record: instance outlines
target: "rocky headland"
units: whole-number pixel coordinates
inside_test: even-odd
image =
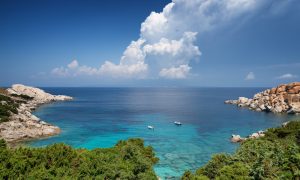
[[[47,93],[41,89],[27,86],[19,84],[14,84],[11,88],[5,89],[1,89],[0,94],[1,99],[0,106],[0,139],[4,139],[7,143],[12,143],[32,139],[50,136],[55,135],[60,133],[60,128],[56,126],[49,124],[32,114],[32,111],[36,109],[40,105],[51,102],[58,101],[72,100],[72,97],[68,96],[60,95],[54,95]]]
[[[252,110],[279,113],[283,113],[296,114],[300,113],[300,82],[294,82],[292,83],[286,84],[282,84],[276,87],[255,94],[253,98],[241,97],[238,98],[238,100],[228,100],[224,102],[227,104],[235,104],[240,107],[246,107]]]

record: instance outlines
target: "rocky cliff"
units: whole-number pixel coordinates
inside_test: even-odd
[[[224,102],[227,104],[235,104],[240,107],[246,107],[252,110],[258,111],[262,111],[278,113],[300,113],[300,82],[294,82],[287,84],[283,84],[273,88],[265,90],[265,91],[255,94],[253,98],[239,97],[238,100],[228,100]]]
[[[2,100],[0,105],[3,107],[8,107],[12,106],[15,107],[16,111],[9,111],[9,117],[4,121],[0,121],[0,139],[2,138],[8,142],[13,142],[43,137],[54,135],[60,133],[60,128],[47,123],[39,119],[39,118],[32,114],[32,111],[42,104],[57,101],[71,100],[72,97],[60,95],[54,95],[47,93],[41,89],[22,85],[20,84],[15,84],[10,88],[6,90],[1,92],[1,96],[6,98]]]

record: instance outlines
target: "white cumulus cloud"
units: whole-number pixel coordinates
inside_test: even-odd
[[[115,64],[109,61],[107,61],[98,68],[96,68],[84,65],[79,65],[78,60],[76,66],[71,65],[74,61],[71,62],[71,63],[66,66],[68,67],[62,67],[54,68],[51,72],[52,75],[63,77],[73,77],[81,75],[90,76],[101,76],[105,77],[122,78],[130,78],[136,76],[137,79],[146,77],[145,76],[147,71],[147,65],[142,62],[133,64]]]
[[[296,0],[291,0],[287,3],[276,3],[276,0],[172,0],[172,2],[166,5],[161,12],[153,12],[141,23],[140,36],[137,40],[131,42],[123,53],[118,63],[110,61],[106,61],[97,68],[86,66],[80,66],[78,61],[74,60],[66,67],[60,67],[52,70],[53,74],[64,76],[71,75],[81,75],[79,74],[91,75],[108,76],[118,78],[142,78],[149,77],[176,78],[182,79],[188,77],[191,67],[191,61],[199,59],[201,53],[197,39],[203,35],[203,33],[211,31],[235,22],[239,22],[250,18],[262,10],[271,11],[278,7],[285,7]],[[254,75],[252,71],[246,78],[247,80],[254,79]]]
[[[246,75],[245,80],[254,80],[255,78],[255,74],[252,72],[250,72]]]
[[[128,64],[132,66],[134,64],[142,64],[142,69],[146,69],[144,65],[147,65],[147,75],[174,78],[178,77],[183,78],[188,77],[186,73],[189,73],[189,70],[185,71],[184,75],[174,76],[167,76],[161,74],[169,74],[169,72],[173,72],[175,67],[190,67],[190,63],[191,61],[199,58],[201,54],[200,49],[197,44],[197,35],[201,36],[203,32],[207,32],[225,25],[239,18],[247,18],[263,7],[268,6],[273,0],[190,0],[174,0],[165,6],[162,12],[152,12],[141,25],[140,36],[138,40],[128,46],[124,53],[119,65]],[[132,71],[127,71],[122,68],[119,69],[122,73],[126,72],[130,73]],[[133,48],[132,52],[127,53],[130,48]],[[126,69],[131,67],[123,67]]]
[[[63,67],[56,67],[58,68],[54,68],[51,72],[51,74],[59,76],[68,76],[69,74],[68,69],[67,69]]]
[[[78,65],[79,65],[77,60],[73,60],[70,64],[66,65],[69,67],[67,68],[74,69],[78,67]]]
[[[132,64],[120,64],[116,65],[116,64],[109,62],[111,61],[106,61],[100,68],[98,73],[104,76],[108,76],[116,78],[127,78],[134,77],[138,79],[143,78],[144,78],[148,68],[148,65],[143,63],[144,62],[140,62]]]
[[[99,72],[102,75],[121,78],[123,77],[128,78],[132,77],[139,78],[144,78],[146,74],[148,69],[148,65],[144,63],[145,59],[145,55],[146,56],[141,47],[144,44],[145,40],[141,39],[136,40],[138,41],[132,41],[130,45],[127,47],[122,56],[119,64],[115,64],[109,61],[107,61],[100,67]]]
[[[179,67],[163,68],[159,73],[160,76],[168,79],[182,79],[186,78],[191,68],[187,65],[180,65]]]

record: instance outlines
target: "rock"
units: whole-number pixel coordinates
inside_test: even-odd
[[[243,97],[238,97],[240,98],[236,101],[232,100],[227,101],[230,102],[234,102],[232,101],[237,102],[234,104],[236,104],[240,107],[245,107],[250,105],[252,101],[252,99],[250,99]],[[232,104],[234,103],[230,103],[228,104]]]
[[[248,139],[249,138],[250,139],[254,139],[258,138],[263,137],[265,136],[265,132],[261,130],[260,131],[253,133],[252,134],[248,136],[248,138],[243,138],[239,135],[236,135],[232,134],[231,138],[231,142],[237,143],[238,142],[242,142]]]
[[[285,91],[286,90],[286,86],[285,85],[281,85],[276,88],[276,92],[274,93],[279,94]]]
[[[61,101],[70,100],[73,98],[69,96],[59,95],[53,95],[46,92],[40,89],[19,84],[16,84],[7,90],[8,94],[12,94],[25,95],[32,97],[34,99],[28,101],[24,103],[19,104],[18,110],[18,114],[12,114],[10,117],[10,121],[6,122],[0,123],[0,139],[2,138],[9,142],[15,142],[30,139],[43,137],[55,135],[60,133],[60,128],[52,125],[41,120],[30,112],[35,109],[41,104],[48,103],[54,101]]]
[[[253,100],[249,106],[253,108],[254,109],[258,107],[258,102],[259,101],[255,100],[254,101]]]
[[[286,127],[289,122],[284,122],[282,125],[282,127]]]
[[[264,131],[261,130],[259,131],[258,132],[259,135],[264,134]]]
[[[40,121],[41,124],[46,125],[47,125],[47,123],[43,121]]]
[[[236,135],[232,134],[231,141],[231,142],[235,143],[244,141],[245,139],[240,137],[240,135]]]
[[[273,107],[269,105],[266,106],[266,111],[268,112],[272,112],[273,111]]]
[[[249,136],[251,138],[256,138],[260,137],[258,133],[254,133]]]
[[[273,88],[271,89],[269,94],[275,94],[276,90],[276,88]]]
[[[273,112],[280,113],[283,111],[283,108],[279,105],[275,107]]]
[[[248,102],[248,98],[244,97],[239,97],[238,102],[240,104],[246,104]]]
[[[262,104],[258,107],[263,111],[267,109],[266,108],[264,104]]]
[[[1,105],[7,105],[7,102],[5,101],[1,101]]]
[[[279,113],[300,113],[299,106],[300,108],[300,82],[293,82],[295,83],[283,84],[282,84],[274,88],[268,89],[259,93],[256,93],[253,97],[253,99],[249,99],[245,97],[239,97],[238,100],[228,100],[224,102],[227,104],[237,104],[237,106],[242,107],[247,107],[252,110]]]
[[[40,119],[34,115],[31,114],[30,119],[34,120],[35,121],[39,121]]]
[[[259,112],[263,111],[259,108],[256,108],[255,111]]]
[[[292,86],[292,87],[296,86],[300,86],[300,82],[295,82],[288,84],[288,86]]]
[[[295,86],[290,90],[294,90],[295,93],[299,93],[300,91],[300,86]]]
[[[296,114],[300,113],[300,103],[291,103],[290,106],[291,107],[288,111],[287,113],[292,114]]]
[[[227,100],[226,99],[225,104],[237,104],[238,101],[236,100]]]
[[[52,101],[57,101],[72,100],[72,97],[68,96],[60,95],[54,95],[47,93],[41,89],[28,86],[27,86],[20,84],[14,84],[14,85],[6,91],[11,94],[26,95],[34,98],[34,100],[38,100],[37,101],[46,103]]]

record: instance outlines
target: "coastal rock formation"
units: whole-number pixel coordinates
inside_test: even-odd
[[[264,137],[265,136],[265,132],[263,131],[259,131],[254,133],[253,133],[245,138],[241,137],[240,135],[236,135],[232,134],[231,138],[231,142],[235,143],[240,142],[242,142],[248,139],[255,139],[260,137]]]
[[[13,87],[6,90],[11,94],[24,95],[26,95],[33,98],[36,102],[40,104],[43,103],[47,103],[53,101],[57,101],[72,100],[72,97],[68,96],[60,95],[54,95],[47,93],[41,89],[23,85],[21,84],[15,84],[11,86]]]
[[[31,113],[37,107],[42,104],[57,101],[72,100],[72,97],[60,95],[53,95],[46,92],[40,89],[19,84],[14,84],[11,88],[7,89],[7,93],[6,96],[19,103],[17,109],[17,113],[11,113],[8,121],[0,123],[0,139],[2,138],[8,142],[13,142],[49,136],[59,134],[60,132],[60,128],[47,123],[41,120],[37,117]],[[25,97],[29,98],[25,101],[22,97]],[[0,102],[5,104],[6,102]]]
[[[242,142],[248,139],[254,139],[262,137],[266,136],[265,135],[265,131],[260,130],[260,131],[253,133],[244,138],[239,135],[232,134],[231,138],[231,142],[235,143],[240,142]],[[285,127],[290,123],[289,121],[287,122],[282,123],[282,125],[280,126]]]
[[[280,85],[277,87],[260,92],[254,95],[252,99],[244,97],[239,97],[238,100],[228,100],[224,102],[227,104],[235,104],[240,107],[247,107],[252,110],[279,113],[292,113],[290,114],[300,113],[300,82],[295,82],[293,83]]]
[[[231,138],[231,142],[235,143],[244,141],[246,139],[244,138],[243,138],[239,135],[232,134]]]

